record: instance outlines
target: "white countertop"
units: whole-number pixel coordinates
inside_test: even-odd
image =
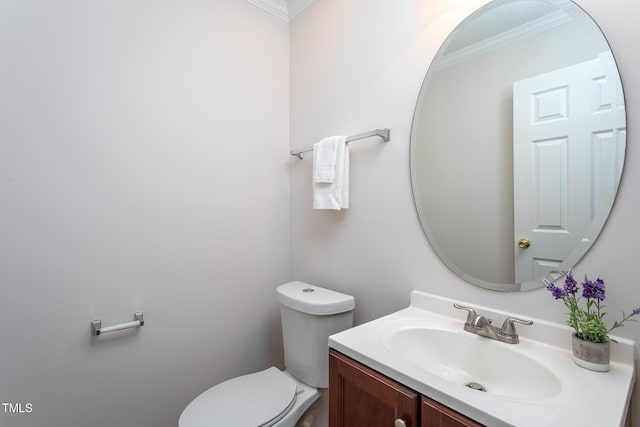
[[[454,302],[474,308],[478,313],[494,319],[498,326],[506,316],[522,317],[518,315],[416,291],[411,293],[411,304],[408,308],[334,335],[329,338],[329,346],[387,376],[481,423],[494,427],[505,426],[530,427],[585,427],[624,426],[635,379],[635,346],[632,340],[615,337],[618,343],[611,343],[610,371],[605,373],[590,371],[575,365],[570,354],[572,328],[534,318],[532,326],[517,325],[520,338],[520,344],[498,343],[537,361],[554,373],[560,381],[560,390],[552,396],[532,400],[518,399],[479,392],[443,378],[399,357],[389,348],[388,337],[395,331],[418,327],[462,332],[467,313],[453,308]],[[500,360],[488,361],[500,365]]]

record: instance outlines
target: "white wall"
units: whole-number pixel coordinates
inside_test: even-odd
[[[33,413],[6,415],[0,406],[0,425],[15,427],[105,427],[109,426],[174,427],[184,406],[204,389],[224,379],[281,363],[280,319],[274,289],[289,278],[288,127],[288,25],[240,0],[130,0],[90,1],[0,0],[0,367],[0,402],[32,404]],[[91,339],[90,320],[100,317],[105,325],[131,320],[134,310],[144,310],[146,325],[140,330]]]
[[[450,30],[472,10],[485,2],[417,1],[375,2],[364,0],[318,0],[291,24],[291,148],[307,146],[324,136],[339,133],[348,135],[379,127],[392,127],[392,141],[387,144],[371,141],[351,144],[351,207],[347,211],[335,212],[311,210],[311,160],[291,159],[291,277],[328,286],[354,295],[356,299],[356,322],[360,323],[407,306],[410,290],[417,289],[553,321],[564,322],[564,306],[552,300],[544,289],[515,294],[486,291],[467,284],[445,268],[426,242],[414,211],[409,174],[409,137],[414,106],[422,80],[433,57]],[[640,124],[640,82],[636,77],[640,69],[636,46],[640,36],[635,1],[626,0],[614,3],[595,0],[578,0],[579,4],[596,20],[609,40],[617,60],[626,94],[628,121],[628,140],[626,164],[616,204],[599,240],[575,269],[578,277],[585,273],[604,278],[608,287],[608,311],[612,321],[621,309],[628,311],[640,304],[640,288],[637,284],[637,242],[640,237],[640,196],[635,185],[640,179],[640,135],[635,126]],[[640,326],[632,324],[619,331],[621,335],[640,341]],[[636,394],[633,403],[634,412],[640,411],[640,399]],[[640,413],[636,413],[634,424],[640,426]]]

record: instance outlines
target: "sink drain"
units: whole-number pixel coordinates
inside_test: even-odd
[[[487,391],[482,385],[476,382],[468,382],[470,383],[466,383],[465,386],[470,388],[476,390],[480,391],[485,392]]]

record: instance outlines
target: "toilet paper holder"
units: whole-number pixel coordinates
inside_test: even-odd
[[[133,317],[133,321],[118,324],[106,327],[102,327],[102,321],[99,319],[93,320],[91,323],[91,336],[98,336],[105,333],[113,332],[132,328],[144,326],[144,321],[143,312],[135,312]]]

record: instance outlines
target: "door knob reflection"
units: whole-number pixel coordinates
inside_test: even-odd
[[[526,238],[523,238],[518,241],[518,246],[523,249],[529,248],[531,244],[530,240]]]

